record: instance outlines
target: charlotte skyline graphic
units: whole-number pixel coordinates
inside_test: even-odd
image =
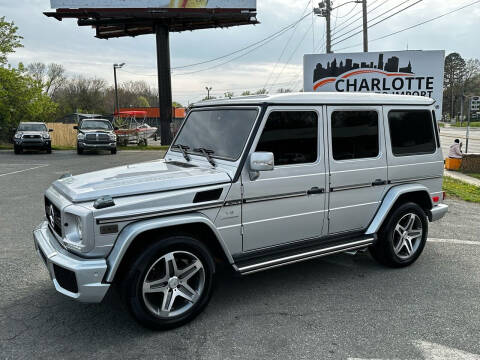
[[[378,63],[375,65],[373,61],[369,63],[365,62],[358,63],[354,63],[352,59],[349,58],[345,59],[345,64],[342,60],[339,65],[336,58],[331,62],[328,62],[327,66],[325,69],[322,63],[318,63],[314,71],[313,78],[314,83],[326,78],[337,77],[345,73],[355,70],[368,69],[380,72],[397,73],[413,74],[411,62],[410,61],[406,67],[400,67],[400,59],[395,56],[388,58],[386,63],[384,63],[384,54],[379,54]]]

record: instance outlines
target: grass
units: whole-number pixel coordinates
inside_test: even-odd
[[[452,127],[465,127],[467,126],[467,122],[465,121],[462,123],[458,122],[454,124],[451,124]],[[480,121],[474,121],[470,123],[470,127],[480,127]]]
[[[445,176],[443,179],[443,189],[447,195],[453,197],[458,198],[467,202],[480,203],[480,188],[452,178]]]
[[[480,173],[464,173],[464,174],[475,178],[480,180]]]
[[[438,124],[440,128],[444,128],[445,126],[445,124],[441,122],[438,123]]]
[[[0,150],[13,150],[13,145],[11,144],[0,144]]]

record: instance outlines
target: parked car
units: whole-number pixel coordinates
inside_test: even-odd
[[[424,97],[347,93],[298,93],[203,102],[193,107],[164,159],[125,166],[57,180],[46,192],[45,203],[47,218],[34,232],[35,244],[49,271],[56,289],[62,294],[82,302],[100,302],[113,284],[117,285],[131,313],[143,325],[157,329],[173,328],[191,320],[202,311],[210,299],[218,263],[224,263],[240,276],[337,253],[368,248],[375,259],[389,267],[405,267],[416,261],[425,247],[429,224],[443,217],[448,211],[442,190],[443,156],[433,114],[435,101]]]
[[[77,153],[82,155],[85,151],[94,150],[92,151],[102,150],[110,151],[112,155],[117,153],[117,137],[114,132],[115,130],[110,121],[103,119],[83,119],[78,126],[74,126],[74,129],[78,130],[77,141]]]
[[[52,151],[51,144],[51,137],[49,133],[54,131],[52,129],[48,129],[44,123],[36,122],[21,122],[15,130],[14,139],[14,150],[15,154],[21,154],[24,149],[29,150],[34,150],[45,151],[50,155]]]

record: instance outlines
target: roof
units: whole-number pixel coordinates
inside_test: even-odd
[[[20,122],[20,124],[42,124],[47,125],[43,122]]]
[[[239,97],[228,99],[221,99],[204,101],[194,104],[193,107],[200,107],[222,105],[256,105],[265,103],[272,104],[288,104],[292,105],[315,104],[324,105],[337,104],[375,105],[422,105],[426,106],[435,104],[435,100],[426,97],[405,95],[380,94],[372,93],[363,93],[315,92],[302,92],[300,93],[293,93]]]

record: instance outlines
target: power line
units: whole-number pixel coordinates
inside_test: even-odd
[[[285,63],[281,71],[277,76],[275,80],[271,86],[270,89],[276,84],[276,82],[283,72],[288,64],[289,64],[293,57],[297,52],[300,47],[303,43],[307,35],[310,31],[312,27],[312,25],[311,25],[304,34],[301,40],[297,45],[297,46],[292,53],[289,58],[287,62],[288,63]]]
[[[347,28],[353,24],[357,21],[362,19],[362,15],[351,22],[350,23],[349,21],[356,16],[360,14],[362,14],[362,10],[360,10],[344,21],[337,26],[338,30],[336,31],[339,32]],[[384,2],[372,9],[367,12],[367,14],[368,14],[374,11],[386,3],[391,0],[385,0]],[[369,5],[371,6],[378,2],[380,0],[375,0]],[[345,23],[349,22],[348,24]],[[343,25],[346,24],[345,26]]]
[[[423,1],[424,0],[419,0],[414,3],[392,14],[385,18],[384,18],[377,22],[367,27],[368,29],[373,27],[393,17],[406,10]],[[351,35],[332,44],[332,46],[333,46],[340,43],[345,41],[363,32],[363,30],[361,30]]]
[[[285,53],[285,52],[289,45],[292,39],[295,34],[298,27],[296,26],[295,26],[291,35],[285,44],[282,51],[273,68],[268,77],[266,82],[265,83],[264,88],[266,88],[272,76],[275,72],[278,64]],[[305,8],[302,12],[302,16],[304,15],[312,1],[313,0],[309,0]]]
[[[371,41],[368,42],[372,42],[384,39],[388,37],[393,36],[398,34],[409,30],[437,20],[446,16],[462,10],[473,5],[480,3],[480,0],[478,0],[471,3],[443,14],[416,24],[397,31],[391,33],[371,40]],[[361,45],[361,43],[339,49],[336,50],[339,51],[352,48]]]
[[[208,60],[192,64],[182,66],[174,67],[173,66],[172,70],[176,70],[201,65],[219,60],[226,58],[248,49],[266,41],[280,33],[282,33],[291,29],[292,28],[297,27],[295,26],[305,18],[302,18],[285,27],[263,39],[262,39],[247,46],[230,53]]]
[[[377,19],[386,14],[407,3],[412,0],[406,0],[401,3],[380,14],[381,15],[378,15],[369,21],[370,22]],[[332,39],[332,41],[340,38],[358,29],[358,27],[355,27],[344,33],[336,36]],[[337,31],[340,32],[340,31],[341,30]]]

